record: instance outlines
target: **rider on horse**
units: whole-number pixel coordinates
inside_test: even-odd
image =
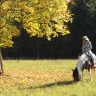
[[[94,59],[93,54],[91,50],[92,49],[92,45],[90,41],[87,36],[83,36],[83,40],[82,49],[82,53],[85,53],[88,57],[91,63],[94,65]]]

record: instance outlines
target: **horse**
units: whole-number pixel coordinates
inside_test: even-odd
[[[93,65],[90,61],[87,55],[88,54],[83,53],[85,54],[83,54],[80,56],[76,65],[76,67],[73,71],[73,75],[74,81],[80,81],[81,77],[82,77],[82,81],[84,81],[84,69],[87,69],[89,73],[90,79],[92,82],[92,68],[93,70],[96,66],[95,64]],[[94,62],[96,61],[96,57],[94,53],[93,52]],[[82,72],[82,76],[81,75]]]

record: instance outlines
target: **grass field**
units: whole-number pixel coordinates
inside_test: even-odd
[[[93,79],[92,83],[89,79],[88,72],[85,71],[85,80],[83,83],[82,81],[75,83],[77,82],[73,82],[72,73],[71,69],[72,69],[76,66],[77,60],[4,60],[4,70],[5,72],[3,76],[0,76],[0,96],[96,96],[96,74],[93,75]]]

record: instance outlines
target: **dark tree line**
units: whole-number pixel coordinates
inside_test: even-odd
[[[82,40],[82,36],[87,35],[92,43],[93,47],[92,51],[96,54],[96,49],[95,51],[96,47],[95,45],[96,41],[96,1],[94,0],[75,0],[75,5],[74,3],[73,7],[71,3],[71,8],[72,12],[74,15],[74,19],[73,24],[70,25],[71,32],[72,38],[72,39],[75,45],[73,45],[78,47],[76,49],[78,50],[77,52],[78,54],[81,50],[82,42],[81,38]],[[75,51],[75,49],[73,50]]]
[[[14,38],[15,44],[14,42],[14,47],[10,48],[3,49],[3,54],[2,52],[3,57],[8,58],[31,58],[35,59],[44,58],[69,58],[69,55],[73,54],[70,52],[72,52],[71,45],[72,47],[71,40],[71,35],[67,35],[63,37],[64,36],[57,37],[59,38],[54,38],[50,41],[49,41],[45,38],[40,38],[34,37],[30,38],[28,33],[27,35],[25,31],[26,30],[22,30],[21,34],[18,38]]]
[[[94,0],[75,0],[75,3],[73,3],[73,2],[69,4],[70,9],[74,15],[73,17],[74,19],[72,24],[68,24],[71,33],[69,35],[63,36],[59,36],[58,38],[54,38],[50,41],[49,41],[44,38],[40,38],[34,37],[30,38],[28,33],[26,36],[26,33],[24,29],[21,30],[21,35],[17,38],[13,38],[14,42],[15,40],[14,46],[13,48],[3,49],[3,57],[6,58],[31,58],[35,59],[40,58],[77,58],[77,57],[81,52],[82,40],[82,36],[87,35],[92,43],[93,47],[92,51],[96,54],[96,45],[95,47],[96,39],[96,1]]]

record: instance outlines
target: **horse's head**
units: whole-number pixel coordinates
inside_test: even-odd
[[[80,78],[77,68],[73,69],[75,70],[71,70],[73,71],[73,75],[74,81],[80,81]]]

